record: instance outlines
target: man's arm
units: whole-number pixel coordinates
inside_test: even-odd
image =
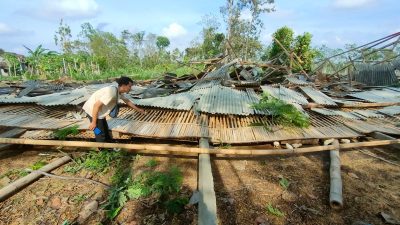
[[[121,98],[128,106],[139,112],[143,114],[145,114],[145,110],[142,109],[138,107],[134,104],[128,99],[125,98]]]
[[[89,129],[92,130],[94,130],[96,126],[97,122],[98,113],[100,110],[100,109],[103,105],[103,103],[102,102],[98,100],[94,105],[93,107],[92,116],[92,121],[90,125],[89,124]]]

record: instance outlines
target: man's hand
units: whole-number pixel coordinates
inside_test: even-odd
[[[91,122],[89,126],[90,131],[91,130],[94,130],[96,126],[96,123]]]
[[[137,111],[142,114],[146,114],[146,111],[142,109],[138,108]]]

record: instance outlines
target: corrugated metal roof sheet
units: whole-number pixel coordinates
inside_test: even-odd
[[[307,105],[308,103],[307,99],[301,94],[295,91],[282,86],[278,87],[280,88],[275,88],[271,86],[261,86],[262,90],[272,95],[272,96],[288,103],[296,103],[302,105]]]
[[[233,64],[234,63],[230,63],[225,65],[220,68],[213,71],[209,73],[197,82],[191,89],[191,90],[195,90],[203,88],[207,88],[221,83],[221,80],[225,79],[229,79],[229,73],[228,75],[229,69]]]
[[[350,96],[368,101],[370,102],[385,103],[396,102],[394,103],[400,102],[400,92],[388,89],[384,89],[382,90],[373,90],[369,91],[359,92],[348,94],[348,96]]]
[[[350,112],[346,112],[338,110],[327,109],[323,108],[312,108],[311,110],[320,114],[328,116],[341,116],[348,119],[358,120],[362,118],[358,116],[357,115]]]
[[[390,106],[386,107],[382,108],[384,109],[382,109],[377,110],[381,113],[392,116],[399,114],[400,114],[400,106]]]
[[[289,83],[301,86],[306,86],[311,84],[310,82],[304,81],[299,79],[295,77],[289,77],[285,78],[287,79]]]
[[[306,94],[307,95],[315,102],[322,105],[330,105],[337,106],[337,105],[332,98],[331,98],[320,91],[310,87],[300,87]]]
[[[368,118],[380,118],[384,117],[384,115],[376,113],[378,112],[374,110],[354,110],[353,112],[361,115]]]
[[[391,64],[381,64],[377,65],[363,64],[358,64],[357,66],[356,64],[356,69],[354,72],[354,77],[355,81],[363,83],[368,85],[375,86],[383,86],[390,85],[396,82],[397,78],[395,74],[393,65]]]
[[[248,94],[248,92],[236,90],[222,86],[217,85],[211,88],[196,90],[200,95],[200,100],[197,107],[198,111],[214,114],[222,114],[245,115],[256,114],[260,111],[252,109],[251,105],[254,103],[259,102],[255,100],[256,96],[252,93]]]
[[[181,110],[190,110],[192,107],[195,101],[198,96],[199,95],[193,92],[185,92],[183,93],[173,94],[168,96],[143,99],[133,99],[131,98],[136,105],[163,108]]]

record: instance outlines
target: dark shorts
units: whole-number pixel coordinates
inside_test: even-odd
[[[96,143],[97,142],[112,142],[112,138],[109,133],[109,131],[108,124],[106,119],[97,119],[96,127],[101,130],[101,133],[99,134],[95,134]],[[88,114],[89,121],[92,122],[92,116],[91,118]]]

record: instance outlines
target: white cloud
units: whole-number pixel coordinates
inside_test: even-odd
[[[0,34],[8,34],[13,32],[13,31],[7,24],[3,23],[0,22]]]
[[[52,20],[54,19],[58,20],[61,18],[75,19],[90,18],[94,17],[100,12],[100,8],[96,0],[41,0],[41,3],[34,6],[30,9],[26,8],[18,10],[19,13],[36,17],[44,19],[48,19]]]
[[[334,0],[334,6],[338,8],[344,8],[349,9],[354,8],[358,8],[367,6],[376,1],[377,0]]]
[[[11,27],[5,23],[0,22],[0,35],[3,36],[19,36],[24,35],[33,34],[33,31],[21,30],[17,29],[13,27]]]
[[[169,26],[162,29],[163,35],[164,35],[169,38],[174,38],[186,35],[187,33],[186,29],[178,23],[174,22],[175,23],[171,23]]]

